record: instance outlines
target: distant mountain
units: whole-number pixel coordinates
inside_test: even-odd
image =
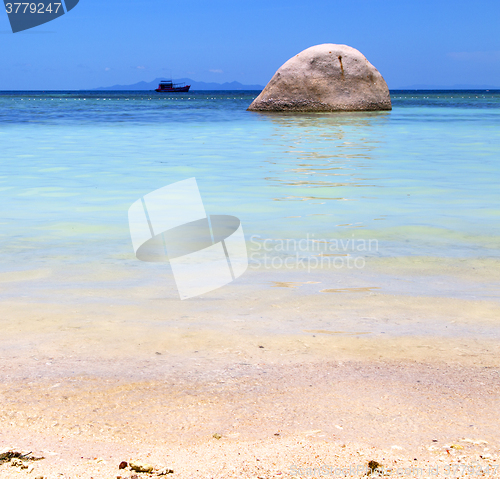
[[[206,90],[261,90],[265,87],[261,85],[244,85],[236,81],[223,83],[216,83],[198,82],[188,78],[181,78],[173,80],[176,83],[185,83],[191,86],[191,91]],[[164,78],[158,78],[150,82],[142,81],[138,83],[130,85],[115,85],[108,87],[102,87],[94,89],[95,90],[153,90],[157,88],[160,81],[164,80]]]
[[[417,85],[412,85],[401,88],[392,88],[389,90],[499,90],[500,88],[499,86],[485,85],[458,84],[452,86],[448,85],[435,85],[415,84]]]

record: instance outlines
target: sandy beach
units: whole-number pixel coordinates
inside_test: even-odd
[[[189,478],[360,477],[369,473],[397,477],[498,477],[499,453],[500,350],[495,338],[497,307],[494,303],[424,298],[400,297],[371,292],[343,294],[332,312],[332,294],[298,294],[297,289],[282,285],[261,291],[260,309],[255,307],[251,290],[246,291],[247,303],[241,304],[241,293],[221,311],[216,310],[218,291],[196,302],[180,302],[169,312],[179,325],[142,328],[132,320],[154,318],[166,304],[152,301],[149,310],[117,305],[96,309],[94,305],[80,305],[77,313],[69,314],[67,305],[3,303],[0,434],[1,451],[16,451],[44,458],[38,461],[5,462],[0,468],[0,477],[88,478],[159,477],[155,474],[117,468],[122,461],[138,461],[156,467],[158,471],[173,470],[169,477]],[[306,330],[270,335],[267,326],[288,320],[304,321],[302,314],[330,322],[320,327],[310,320]],[[386,331],[370,332],[364,310],[371,310],[370,324],[383,323]],[[418,335],[407,329],[412,325],[428,333]],[[479,333],[474,337],[466,334],[470,327]],[[353,310],[362,326],[354,323]],[[373,472],[368,465],[380,464]],[[21,321],[29,314],[29,323]]]
[[[381,464],[386,475],[398,477],[475,477],[498,477],[497,469],[500,465],[498,436],[500,380],[497,367],[411,361],[321,361],[315,358],[299,362],[276,363],[258,350],[253,356],[208,358],[193,361],[173,362],[162,356],[126,364],[129,377],[116,378],[116,363],[109,361],[99,364],[100,376],[84,373],[97,366],[90,361],[72,361],[65,358],[39,358],[36,366],[24,364],[24,368],[2,361],[2,376],[9,378],[2,386],[1,439],[2,448],[46,458],[38,461],[25,461],[26,470],[7,463],[0,466],[1,477],[94,478],[131,477],[135,473],[117,469],[122,461],[138,461],[175,472],[169,477],[215,478],[234,477],[360,477],[367,474],[370,460]],[[138,478],[153,475],[138,472]]]

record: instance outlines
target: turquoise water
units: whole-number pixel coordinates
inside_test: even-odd
[[[134,258],[128,228],[128,206],[148,192],[185,178],[196,177],[207,212],[240,217],[249,246],[265,239],[376,239],[377,249],[366,254],[383,258],[414,256],[465,259],[499,259],[500,252],[500,92],[392,92],[393,111],[377,113],[264,114],[245,111],[258,92],[201,92],[160,96],[151,92],[0,92],[0,189],[2,200],[0,246],[2,253],[0,272],[53,268],[68,269],[77,264],[92,264],[101,269],[115,265],[133,271],[139,262]]]

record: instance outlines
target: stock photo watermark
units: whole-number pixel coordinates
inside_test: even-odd
[[[366,257],[378,253],[379,244],[377,239],[339,238],[316,238],[314,234],[307,234],[304,238],[275,239],[254,235],[246,242],[240,220],[233,215],[207,215],[195,177],[162,187],[133,202],[128,211],[129,225],[133,248],[137,259],[147,262],[169,262],[181,300],[195,297],[222,287],[244,274],[249,266],[253,269],[295,269],[311,271],[318,269],[361,269],[365,267]]]
[[[56,19],[73,9],[79,2],[79,0],[58,0],[54,1],[48,0],[44,0],[33,2],[17,2],[9,0],[4,0],[5,7],[13,34],[22,31],[38,26]]]
[[[377,239],[362,239],[354,238],[340,239],[336,238],[326,239],[317,239],[314,234],[307,234],[305,238],[297,239],[292,238],[280,239],[263,238],[259,235],[253,235],[250,239],[249,245],[250,253],[250,268],[255,269],[300,269],[310,271],[317,269],[363,269],[366,264],[366,256],[378,252],[379,246]]]
[[[139,260],[149,262],[170,262],[181,301],[219,288],[229,283],[240,276],[247,270],[248,264],[247,250],[242,227],[239,219],[230,215],[207,215],[201,197],[195,177],[165,186],[149,193],[132,204],[128,212],[130,233],[135,254]]]

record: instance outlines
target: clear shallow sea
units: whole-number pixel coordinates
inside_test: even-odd
[[[146,193],[179,180],[196,177],[207,213],[236,215],[241,220],[254,266],[260,266],[263,240],[272,239],[271,257],[295,256],[296,251],[281,251],[278,239],[305,240],[310,247],[299,255],[335,254],[362,257],[366,268],[350,271],[324,268],[312,275],[296,269],[260,268],[266,275],[247,275],[243,282],[284,287],[319,279],[317,290],[359,287],[359,295],[379,290],[386,293],[430,296],[434,294],[457,298],[498,300],[500,245],[500,92],[471,91],[435,92],[392,91],[392,112],[309,114],[264,114],[245,111],[258,92],[197,92],[164,96],[151,92],[92,92],[0,92],[0,188],[2,203],[0,242],[0,299],[57,303],[118,300],[113,291],[142,291],[139,302],[160,294],[176,298],[169,270],[135,260],[129,234],[127,212],[130,205]],[[353,251],[348,241],[373,241],[371,250]],[[329,250],[312,246],[314,240],[328,240]],[[164,293],[143,293],[151,282]],[[216,294],[234,294],[231,284]]]

